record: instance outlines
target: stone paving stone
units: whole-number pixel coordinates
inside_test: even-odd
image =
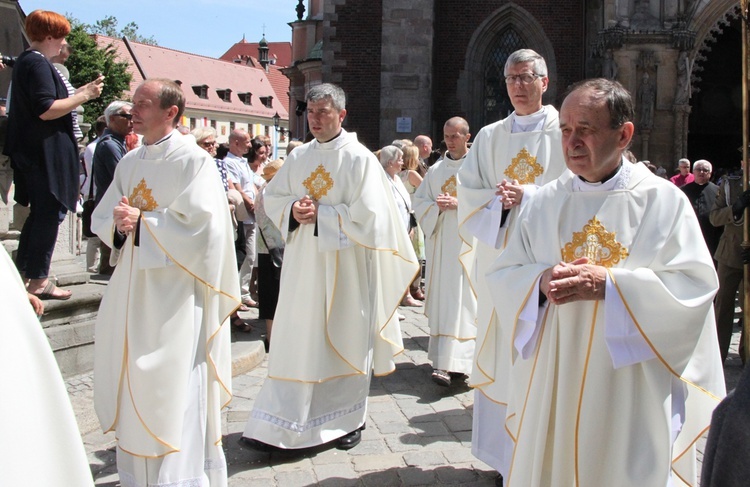
[[[355,456],[387,454],[390,451],[382,438],[376,437],[370,429],[363,431],[363,439],[358,446],[348,451],[349,455]],[[365,436],[373,435],[373,439],[365,439]]]
[[[312,469],[319,484],[323,484],[327,487],[351,487],[359,485],[359,475],[352,469],[350,465],[324,465],[316,466]]]
[[[439,465],[446,465],[446,458],[440,452],[434,451],[423,451],[406,452],[403,456],[404,461],[408,467],[425,467]]]
[[[449,464],[468,463],[477,461],[473,455],[470,450],[465,448],[461,448],[459,444],[454,444],[454,448],[445,445],[441,445],[443,454]]]
[[[399,468],[405,466],[402,453],[389,453],[387,454],[356,457],[351,458],[354,470],[358,472],[366,472],[376,470],[384,470],[392,468]]]
[[[450,432],[444,423],[440,421],[434,422],[421,422],[414,425],[415,429],[417,429],[417,433],[421,436],[426,436],[430,437],[450,435]]]
[[[465,412],[465,408],[462,405],[459,400],[454,397],[443,397],[431,404],[434,410],[439,413],[444,414],[462,414]]]
[[[345,452],[333,448],[319,453],[311,458],[311,461],[314,466],[322,465],[345,464],[351,464],[351,457]],[[358,446],[355,450],[360,447]]]
[[[398,469],[392,468],[391,469],[368,473],[361,476],[360,480],[364,486],[371,487],[375,487],[396,486],[401,485],[401,481],[398,475]]]
[[[406,486],[413,486],[432,485],[436,484],[436,477],[434,471],[430,470],[423,470],[417,467],[407,467],[398,471],[399,476],[401,480],[401,485]]]
[[[390,450],[394,452],[403,452],[421,449],[421,442],[419,436],[415,434],[407,434],[399,437],[386,437],[385,440]]]
[[[452,416],[443,417],[443,420],[451,432],[466,431],[472,431],[472,416],[464,412],[464,414]]]
[[[461,485],[478,480],[479,476],[469,463],[467,464],[455,465],[439,467],[435,469],[436,475],[441,484],[457,485]]]
[[[312,469],[305,469],[303,470],[297,470],[277,472],[275,475],[276,485],[287,487],[288,486],[295,486],[314,485],[316,482]]]
[[[466,449],[470,456],[470,445],[467,449],[458,439],[451,435],[452,436],[430,437],[420,437],[421,443],[425,450],[439,450],[437,451],[450,450],[460,448]],[[475,457],[471,456],[472,460]]]
[[[384,435],[395,434],[415,433],[417,431],[408,424],[401,422],[394,422],[392,423],[386,423],[378,424],[378,429],[380,433]]]

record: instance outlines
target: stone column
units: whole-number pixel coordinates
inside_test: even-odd
[[[674,136],[673,155],[672,160],[678,160],[681,158],[687,157],[688,125],[688,121],[691,110],[691,105],[683,104],[673,106],[674,118]]]

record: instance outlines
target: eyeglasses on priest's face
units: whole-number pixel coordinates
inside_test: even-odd
[[[523,73],[518,75],[509,75],[505,77],[506,84],[510,85],[520,81],[523,84],[530,84],[538,78],[544,77],[544,75],[540,75],[535,73]]]
[[[117,116],[130,120],[132,119],[132,114],[128,113],[116,113],[115,116]]]

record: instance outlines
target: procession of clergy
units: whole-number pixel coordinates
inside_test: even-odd
[[[443,129],[448,151],[428,172],[413,197],[412,210],[426,238],[426,313],[430,330],[428,355],[435,370],[448,372],[451,379],[466,376],[474,391],[472,454],[498,471],[497,486],[694,486],[697,478],[696,441],[709,430],[712,411],[726,394],[711,302],[719,284],[691,204],[677,187],[622,157],[634,133],[632,96],[617,82],[603,79],[581,81],[569,89],[559,111],[541,101],[549,82],[545,60],[531,49],[513,52],[505,66],[505,82],[515,111],[507,118],[480,129],[469,150],[470,129],[464,118],[450,118]],[[136,89],[132,113],[135,131],[144,135],[144,146],[124,156],[113,182],[94,214],[94,231],[115,251],[118,264],[101,305],[96,330],[95,402],[104,431],[116,431],[118,469],[122,486],[227,486],[227,470],[222,445],[220,409],[231,399],[230,315],[240,304],[230,219],[212,158],[172,130],[185,105],[178,86],[167,80],[147,80]],[[339,449],[355,448],[364,433],[370,377],[395,371],[394,357],[403,351],[397,308],[420,268],[390,181],[374,154],[341,126],[346,116],[345,95],[338,86],[321,83],[307,93],[307,118],[314,140],[294,150],[264,191],[265,210],[287,241],[267,374],[241,440],[257,450],[301,449],[329,443]],[[72,474],[70,462],[59,479]],[[61,481],[44,485],[82,485]]]

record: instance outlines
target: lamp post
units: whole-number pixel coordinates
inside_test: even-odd
[[[277,111],[273,117],[274,129],[275,127],[274,134],[274,154],[277,159],[279,157],[278,150],[278,144],[279,138],[278,134],[280,121],[280,117],[278,113]]]

